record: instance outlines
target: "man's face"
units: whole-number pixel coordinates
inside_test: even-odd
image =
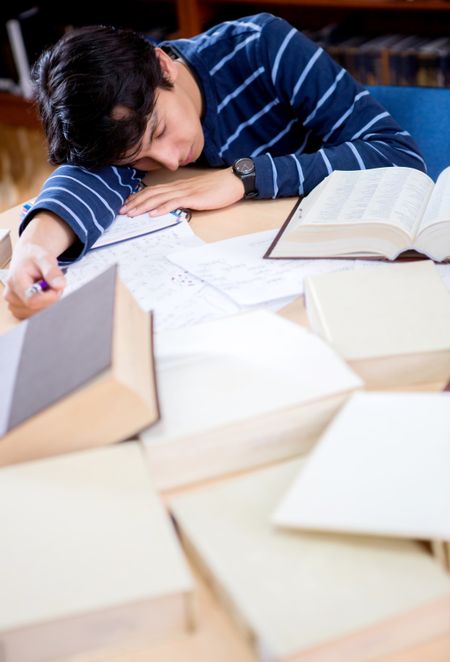
[[[130,165],[144,171],[150,171],[163,167],[173,171],[196,160],[201,154],[204,144],[204,137],[199,114],[192,100],[183,88],[176,86],[171,90],[159,89],[154,110],[149,120],[138,152],[129,158],[125,158],[120,164],[125,165]]]

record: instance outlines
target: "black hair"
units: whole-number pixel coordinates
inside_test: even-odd
[[[95,169],[118,162],[134,147],[137,151],[149,118],[155,107],[157,88],[170,89],[173,85],[164,75],[152,44],[136,32],[101,26],[90,26],[71,31],[40,56],[33,68],[32,75],[35,87],[35,95],[48,143],[49,161],[56,165],[66,163]],[[113,109],[118,106],[127,108],[127,112],[114,118]]]

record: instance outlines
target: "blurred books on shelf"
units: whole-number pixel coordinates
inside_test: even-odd
[[[331,25],[316,32],[306,32],[309,37],[318,43],[342,66],[361,83],[367,85],[393,85],[447,87],[450,85],[450,38],[446,36],[428,36],[413,34],[388,33],[383,35],[355,34],[350,35],[339,25]]]

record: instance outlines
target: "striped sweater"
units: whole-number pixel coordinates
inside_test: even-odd
[[[340,67],[320,48],[285,21],[265,13],[219,24],[194,38],[162,42],[161,46],[182,57],[195,75],[203,96],[202,126],[206,145],[199,161],[212,167],[230,166],[238,157],[252,156],[256,167],[256,183],[260,199],[307,194],[334,169],[351,170],[397,165],[425,169],[425,164],[409,134],[401,129],[387,112],[345,70]],[[111,222],[130,193],[137,190],[145,173],[130,167],[107,167],[94,171],[72,165],[62,165],[48,178],[34,205],[22,222],[21,231],[39,210],[51,210],[66,221],[79,239],[59,260],[63,264],[82,256]]]

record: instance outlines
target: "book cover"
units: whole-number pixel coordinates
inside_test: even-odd
[[[413,539],[450,541],[450,484],[447,477],[450,464],[450,393],[358,393],[351,398],[328,427],[274,513],[273,520],[277,525],[305,530],[317,530],[368,535],[379,535]]]
[[[9,261],[11,257],[12,253],[12,247],[10,235],[10,231],[7,229],[0,229],[0,268],[4,267]]]
[[[52,306],[18,325],[0,338],[0,367],[2,376],[3,396],[0,401],[0,465],[122,440],[155,422],[159,416],[152,350],[151,315],[143,311],[117,277],[117,267],[112,267]]]
[[[336,660],[348,662],[377,659],[450,633],[450,579],[421,543],[403,540],[281,531],[271,525],[270,516],[288,486],[301,469],[302,461],[297,460],[177,497],[171,501],[170,508],[179,526],[185,548],[219,595],[262,661],[289,662],[304,660]]]
[[[450,294],[431,260],[392,264],[384,264],[359,270],[312,276],[305,279],[305,298],[308,318],[312,329],[333,346],[336,350],[362,378],[369,388],[415,388],[433,384],[442,389],[450,377]]]
[[[2,535],[0,550],[1,580],[0,625],[1,658],[3,662],[36,662],[59,659],[105,647],[119,646],[124,650],[187,631],[192,625],[192,580],[173,527],[151,482],[138,443],[124,444],[0,468],[0,524]]]

